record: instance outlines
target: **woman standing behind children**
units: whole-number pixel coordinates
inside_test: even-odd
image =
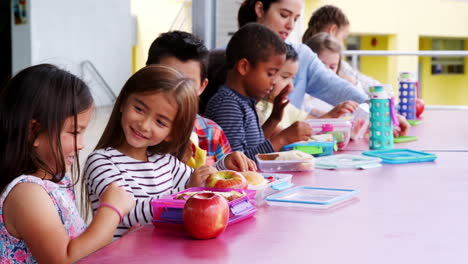
[[[111,242],[112,236],[123,214],[127,214],[134,202],[126,192],[115,185],[110,186],[103,193],[101,206],[87,229],[76,208],[73,183],[66,172],[71,172],[79,177],[78,151],[83,148],[83,136],[93,111],[93,100],[87,85],[75,76],[51,65],[42,64],[25,69],[17,74],[0,93],[0,251],[0,263],[72,263]]]
[[[114,182],[123,187],[136,198],[136,205],[118,228],[115,237],[120,237],[125,231],[139,223],[150,223],[152,219],[152,213],[151,200],[162,195],[178,192],[190,187],[203,186],[206,179],[211,173],[216,172],[215,168],[204,166],[193,170],[185,164],[178,160],[183,154],[189,141],[198,108],[198,101],[197,94],[192,81],[173,68],[160,65],[151,65],[145,67],[134,74],[126,83],[120,92],[105,130],[94,151],[89,156],[85,166],[86,181],[93,209],[97,208],[102,198],[102,191],[110,184]],[[231,154],[215,163],[218,169],[234,168]],[[170,154],[177,153],[177,157]]]
[[[304,94],[309,94],[318,98],[334,106],[346,100],[351,100],[360,103],[368,100],[368,96],[354,88],[350,83],[343,80],[326,69],[319,61],[316,55],[305,45],[301,43],[291,43],[298,54],[299,62],[298,72],[294,79],[294,91],[288,96],[292,104],[300,108],[303,102]],[[256,22],[266,26],[275,32],[281,39],[286,40],[289,35],[293,30],[297,21],[300,16],[304,4],[304,0],[244,0],[241,5],[238,12],[238,23],[240,27],[250,22]]]
[[[243,151],[249,158],[254,159],[257,153],[269,153],[280,150],[285,145],[299,141],[308,140],[312,133],[310,126],[303,122],[298,122],[270,138],[266,139],[258,119],[255,103],[270,93],[275,84],[277,73],[284,64],[286,51],[284,42],[272,31],[266,27],[255,23],[251,23],[244,26],[235,33],[227,45],[226,54],[228,71],[225,83],[209,101],[205,113],[207,117],[213,120],[222,127],[231,144],[233,150]]]

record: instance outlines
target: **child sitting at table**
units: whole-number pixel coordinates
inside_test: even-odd
[[[207,67],[208,51],[202,41],[202,40],[190,33],[179,31],[173,31],[162,34],[153,41],[148,53],[147,65],[154,64],[163,64],[175,68],[194,81],[198,96],[203,92],[208,83],[207,74]],[[192,144],[189,145],[182,161],[195,168],[201,165],[212,165],[227,154],[232,152],[231,147],[222,129],[214,121],[197,114],[193,129],[191,140]],[[252,167],[248,168],[240,168],[240,170],[256,170],[255,164],[251,162]],[[197,155],[199,151],[198,147],[207,153]],[[201,157],[203,161],[206,157],[206,162],[200,162]],[[243,155],[241,152],[235,155]]]
[[[94,109],[92,96],[86,84],[76,76],[49,64],[41,64],[22,70],[0,91],[0,191],[0,263],[72,263],[110,243],[114,232],[122,216],[128,213],[135,203],[126,192],[115,185],[110,185],[107,189],[103,189],[102,202],[88,228],[76,207],[74,186],[81,176],[78,153],[83,147],[83,136]],[[83,204],[89,204],[87,194],[82,196]],[[83,205],[83,213],[88,208]]]
[[[325,32],[335,37],[342,45],[349,33],[350,23],[344,12],[339,7],[331,5],[324,5],[315,11],[312,15],[308,23],[308,27],[303,36],[303,42],[307,43],[310,38],[321,32]],[[338,73],[338,75],[352,83],[357,89],[362,91],[369,95],[369,87],[380,84],[380,82],[366,75],[351,67],[351,66],[347,61],[342,59],[340,62],[340,67]],[[394,127],[394,136],[397,137],[406,135],[409,131],[410,126],[405,117],[401,115],[397,115],[399,123],[399,125]]]
[[[284,43],[277,34],[260,24],[252,23],[240,28],[233,36],[229,42],[226,51],[226,56],[228,71],[225,83],[208,102],[205,113],[207,117],[212,119],[222,127],[231,144],[233,150],[243,151],[249,158],[254,159],[256,154],[278,151],[285,145],[295,142],[309,139],[312,133],[310,126],[303,122],[297,122],[269,139],[265,139],[263,131],[259,123],[255,105],[257,100],[264,98],[272,89],[275,83],[277,73],[284,64],[286,51]]]
[[[268,138],[297,121],[303,121],[307,119],[312,119],[317,117],[312,116],[290,104],[286,97],[292,91],[293,87],[292,81],[298,69],[298,54],[291,45],[286,44],[286,61],[278,74],[276,82],[274,87],[270,94],[263,100],[259,101],[257,104],[257,113],[266,138]],[[354,112],[357,106],[357,103],[350,101],[346,101],[339,104],[330,111],[326,113],[321,114],[320,118],[338,118],[345,114]]]
[[[108,185],[114,182],[123,187],[136,198],[136,205],[123,220],[113,237],[119,237],[130,228],[139,224],[150,223],[152,219],[152,212],[151,201],[163,195],[175,193],[190,187],[202,187],[210,174],[216,172],[215,168],[208,166],[202,166],[194,170],[178,160],[186,149],[196,116],[198,105],[197,94],[192,81],[181,73],[173,68],[161,65],[151,65],[143,68],[134,74],[124,85],[116,101],[107,125],[94,151],[89,155],[85,167],[86,181],[93,209],[98,208],[103,192]],[[235,156],[239,153],[231,153],[215,163],[216,168],[236,170],[238,166],[238,159],[245,164],[251,162],[244,156]],[[177,157],[170,154],[178,153]]]

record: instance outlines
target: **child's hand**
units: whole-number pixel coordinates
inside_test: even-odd
[[[338,118],[345,114],[349,113],[353,113],[358,106],[358,103],[357,103],[353,101],[346,101],[337,105],[330,111],[321,117],[322,118]]]
[[[308,123],[301,121],[297,121],[287,128],[283,130],[277,135],[270,139],[275,151],[278,151],[285,145],[301,141],[308,141],[313,134],[312,128]]]
[[[399,123],[399,127],[394,127],[393,131],[394,137],[404,136],[408,133],[410,128],[410,124],[409,124],[404,116],[398,114],[397,116]]]
[[[289,100],[287,98],[287,94],[288,96],[290,89],[291,91],[291,84],[288,84],[288,86],[284,87],[280,93],[274,98],[273,105],[272,114],[271,112],[270,118],[275,119],[273,120],[281,121],[282,119],[285,107],[289,104]]]
[[[110,204],[114,206],[124,215],[128,214],[135,205],[135,201],[132,196],[126,191],[118,186],[117,183],[111,183],[107,188],[101,196],[100,198],[100,202]]]
[[[237,151],[231,153],[226,156],[224,162],[225,166],[228,170],[232,170],[241,172],[248,171],[256,171],[257,169],[255,162],[248,158],[244,153]]]
[[[193,187],[204,187],[205,185],[206,180],[210,174],[216,173],[217,169],[213,167],[205,165],[194,170],[186,187],[188,188]]]

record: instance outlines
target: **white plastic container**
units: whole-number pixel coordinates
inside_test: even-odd
[[[263,160],[259,158],[257,153],[256,157],[258,168],[263,172],[281,172],[306,171],[310,171],[314,170],[315,163],[313,157],[311,159],[299,160]]]
[[[284,190],[293,186],[292,181],[292,174],[270,173],[262,173],[262,176],[266,179],[270,177],[274,177],[275,179],[274,181],[259,185],[248,185],[248,189],[252,190],[256,190],[256,200],[258,204],[262,203],[265,198],[270,195],[280,191]]]
[[[342,150],[346,148],[348,144],[351,137],[351,129],[352,125],[351,122],[341,119],[335,118],[337,119],[310,119],[305,121],[312,127],[314,134],[328,134],[326,133],[332,134],[337,142],[338,149]]]

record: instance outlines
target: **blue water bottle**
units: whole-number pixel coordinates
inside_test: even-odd
[[[416,93],[417,81],[413,73],[407,72],[401,72],[399,79],[399,113],[407,119],[410,120],[416,120]]]
[[[370,101],[370,134],[369,143],[370,149],[389,149],[393,148],[393,133],[392,118],[393,112],[391,108],[391,101],[388,93],[382,85],[370,87],[371,98]]]

